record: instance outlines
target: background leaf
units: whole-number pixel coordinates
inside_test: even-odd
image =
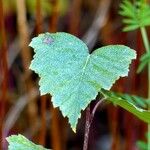
[[[111,102],[115,105],[117,105],[121,107],[130,112],[136,116],[140,119],[147,123],[150,123],[150,111],[143,109],[144,106],[144,108],[146,107],[147,109],[147,104],[148,104],[147,100],[144,100],[144,99],[137,96],[133,96],[121,94],[119,94],[124,96],[117,96],[119,95],[113,92],[107,91],[103,91],[103,93],[107,99],[107,100]],[[136,102],[135,100],[136,97]],[[137,100],[138,98],[138,102]]]
[[[138,66],[137,73],[139,73],[144,69],[147,64],[148,66],[148,64],[150,60],[150,53],[148,52],[147,52],[141,56],[140,61],[140,65]]]
[[[54,107],[59,107],[63,115],[68,117],[72,128],[75,131],[78,119],[81,115],[80,112],[85,109],[90,102],[95,99],[99,91],[103,88],[109,90],[115,81],[120,77],[127,76],[129,69],[128,69],[132,59],[135,59],[136,56],[135,51],[125,46],[120,45],[116,45],[106,46],[98,49],[91,54],[89,54],[87,46],[80,40],[74,36],[69,34],[59,32],[61,33],[50,34],[48,33],[39,35],[38,37],[34,38],[30,44],[30,46],[34,48],[35,53],[34,58],[30,66],[30,68],[36,72],[41,77],[39,82],[41,95],[49,93],[52,95],[52,100]]]
[[[150,24],[150,6],[145,2],[147,1],[141,0],[137,0],[132,4],[133,3],[129,0],[123,0],[123,1],[120,6],[120,9],[119,14],[125,17],[123,20],[123,22],[125,25],[125,26],[123,30],[124,31],[131,31],[136,29],[140,27],[149,26]]]
[[[141,150],[147,150],[148,146],[149,145],[145,142],[143,141],[139,141],[135,144],[137,144],[137,147]]]
[[[20,135],[13,135],[6,138],[9,144],[8,149],[9,150],[49,150],[45,148],[40,145],[37,145],[33,143],[23,136],[19,134]]]
[[[136,143],[137,147],[141,150],[147,150],[148,148],[148,143],[144,141],[140,140],[139,139]],[[150,133],[146,133],[145,136],[148,141],[148,136],[150,136]]]

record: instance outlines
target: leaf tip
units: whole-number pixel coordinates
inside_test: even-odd
[[[76,133],[76,128],[72,128],[73,132]]]

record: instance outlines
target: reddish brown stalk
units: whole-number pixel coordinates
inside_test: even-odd
[[[42,29],[43,22],[42,9],[41,5],[42,7],[41,0],[36,0],[36,33],[38,34],[42,32],[43,28]]]
[[[119,108],[113,106],[109,106],[107,110],[108,112],[108,117],[110,126],[110,130],[112,135],[112,141],[111,150],[120,150],[120,142],[119,127],[118,121],[119,117]]]
[[[41,99],[41,126],[40,135],[39,144],[43,145],[44,147],[46,143],[46,105],[47,97],[46,96],[42,96]]]
[[[46,101],[47,97],[45,96],[43,96],[40,98],[41,102],[40,110],[41,114],[41,124],[40,133],[39,144],[43,145],[44,146],[45,146],[46,140]],[[36,0],[36,34],[38,34],[42,32],[43,31],[43,27],[41,26],[43,26],[43,22],[42,9],[42,3],[41,5],[42,1],[40,0]]]
[[[110,105],[107,110],[108,112],[108,117],[110,129],[112,137],[112,139],[111,150],[120,150],[123,146],[121,144],[120,135],[120,131],[119,129],[120,125],[119,120],[120,114],[119,116],[120,112],[119,114],[120,109],[119,107],[115,107],[111,105]],[[117,85],[113,88],[118,90],[116,91],[122,92],[123,90],[123,86],[121,85],[124,85],[124,81],[123,79],[119,81],[118,85]]]
[[[59,113],[57,109],[54,109],[51,105],[51,107],[50,111],[52,116],[51,125],[51,138],[52,142],[51,140],[52,144],[52,149],[57,150],[62,150],[62,148],[61,137],[64,135],[61,135],[60,127],[59,123],[60,125],[60,120]]]
[[[0,101],[1,105],[0,112],[0,139],[3,139],[1,140],[0,141],[0,149],[2,149],[3,142],[1,141],[3,141],[5,137],[2,136],[3,122],[5,111],[5,106],[8,87],[8,72],[7,55],[7,47],[6,34],[5,27],[4,23],[5,25],[4,19],[5,19],[4,17],[3,2],[4,1],[0,0],[0,27],[1,39],[2,39],[1,43],[0,60],[1,73],[0,74],[1,74],[3,79],[2,81],[1,88],[1,93],[2,91]]]
[[[125,150],[134,150],[135,148],[135,143],[136,141],[135,142],[136,133],[135,135],[136,131],[136,127],[135,129],[136,125],[135,124],[136,118],[133,118],[135,117],[131,114],[127,112],[126,111],[124,115],[125,117]],[[130,124],[129,122],[130,120]]]
[[[49,25],[49,32],[56,32],[57,30],[58,21],[59,17],[59,9],[58,0],[53,0],[51,1],[52,9],[52,13]]]
[[[69,33],[76,35],[80,34],[79,33],[79,27],[81,12],[81,2],[83,1],[79,0],[73,0],[71,8],[70,18],[69,21],[70,19]]]

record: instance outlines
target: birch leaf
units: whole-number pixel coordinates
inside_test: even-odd
[[[51,34],[49,33],[41,34],[37,37],[33,38],[30,45],[34,50],[35,54],[30,66],[30,68],[38,74],[40,78],[39,82],[41,95],[49,93],[52,95],[52,102],[55,107],[59,107],[64,117],[67,116],[72,128],[75,132],[78,119],[81,115],[81,110],[84,110],[91,101],[95,99],[98,93],[102,88],[108,91],[119,77],[123,77],[128,75],[129,67],[131,60],[136,58],[136,54],[134,50],[122,45],[115,45],[105,46],[96,50],[91,54],[89,54],[86,44],[76,37],[66,33],[60,32]]]

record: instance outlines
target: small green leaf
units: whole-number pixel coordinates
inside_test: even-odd
[[[140,59],[141,61],[148,60],[146,59],[150,60],[150,52],[146,52],[148,53],[143,54]]]
[[[131,60],[136,58],[136,54],[134,50],[122,45],[112,45],[103,47],[96,50],[91,54],[89,54],[86,44],[79,39],[72,35],[65,33],[61,33],[50,34],[48,33],[39,35],[39,36],[34,38],[30,44],[30,46],[34,48],[35,54],[31,64],[29,68],[33,70],[41,77],[39,82],[41,95],[49,93],[52,95],[52,100],[54,107],[59,107],[64,117],[67,116],[72,128],[75,132],[78,119],[81,115],[81,110],[84,110],[91,101],[95,99],[98,93],[102,88],[108,90],[112,87],[113,83],[120,77],[128,76],[129,66]]]
[[[140,73],[146,66],[146,64],[147,66],[150,60],[150,53],[149,52],[144,54],[143,54],[140,59],[140,65],[138,66],[137,73]]]
[[[141,150],[148,150],[148,143],[144,142],[146,141],[138,140],[138,142],[136,142],[137,147]],[[145,135],[145,136],[147,140],[147,142],[150,137],[150,133],[148,131]]]
[[[47,149],[41,146],[42,145],[37,145],[33,143],[23,136],[19,134],[20,135],[13,135],[6,138],[6,139],[8,142],[9,143],[8,150],[50,150],[48,149]]]
[[[133,24],[126,26],[123,28],[124,33],[125,32],[126,32],[134,30],[139,28],[140,27],[136,24],[131,25]]]
[[[120,106],[121,107],[130,112],[136,116],[140,119],[147,123],[150,123],[150,111],[148,110],[146,110],[141,107],[137,106],[136,102],[134,103],[130,101],[125,99],[126,98],[122,98],[118,96],[113,92],[108,91],[104,91],[102,92],[107,99],[109,101],[116,105]],[[146,105],[146,102],[145,103]]]
[[[138,67],[137,72],[138,73],[142,72],[144,68],[145,68],[149,61],[145,60],[147,61],[142,61]]]
[[[120,4],[120,8],[121,8],[119,12],[122,16],[127,16],[133,18],[135,18],[135,14],[133,13],[135,9],[130,1],[126,0],[125,0]]]

